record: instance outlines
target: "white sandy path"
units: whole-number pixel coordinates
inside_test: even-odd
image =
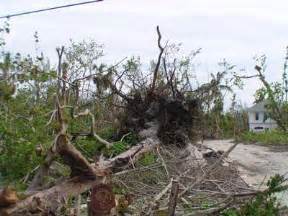
[[[239,143],[235,149],[231,152],[229,156],[232,161],[239,165],[239,171],[242,178],[252,187],[259,188],[259,185],[266,186],[262,184],[264,179],[266,183],[270,176],[277,174],[284,174],[288,172],[288,150],[281,150],[275,151],[268,147],[257,145],[251,144],[247,145]],[[233,144],[231,140],[206,140],[203,144],[215,150],[223,150],[225,151]]]

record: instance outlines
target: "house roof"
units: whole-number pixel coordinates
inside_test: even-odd
[[[267,101],[262,101],[258,103],[247,109],[248,112],[265,112],[266,110],[265,106],[267,105]]]

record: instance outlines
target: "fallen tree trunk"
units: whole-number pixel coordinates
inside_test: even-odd
[[[68,197],[72,197],[82,193],[86,191],[95,185],[99,182],[101,178],[93,181],[87,181],[81,182],[77,176],[73,178],[68,180],[60,184],[43,191],[38,192],[15,204],[14,206],[0,210],[0,214],[6,216],[12,216],[36,214],[46,214],[50,212],[54,212],[61,204],[65,203]]]
[[[82,180],[77,176],[65,181],[46,190],[40,191],[32,195],[10,207],[0,210],[0,215],[9,216],[13,215],[38,214],[42,215],[52,212],[56,211],[58,207],[62,205],[68,197],[73,197],[78,195],[88,190],[94,186],[98,184],[103,182],[105,177],[113,170],[119,170],[127,167],[132,164],[143,155],[143,154],[152,150],[159,144],[159,140],[156,138],[147,138],[141,142],[127,151],[109,160],[98,161],[96,164],[92,164],[95,169],[96,180]]]

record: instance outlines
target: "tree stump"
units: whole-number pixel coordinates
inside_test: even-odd
[[[92,190],[91,196],[91,200],[89,204],[88,211],[88,215],[91,216],[106,216],[110,215],[112,208],[114,208],[116,205],[115,200],[115,196],[110,185],[104,184],[98,184],[100,185],[96,185]]]

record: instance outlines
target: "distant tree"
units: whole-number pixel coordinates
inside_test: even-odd
[[[267,65],[266,64],[267,57],[264,55],[255,57],[256,64],[255,65],[256,74],[249,76],[236,76],[240,79],[244,79],[257,78],[262,82],[263,86],[255,92],[255,102],[257,103],[264,100],[267,102],[266,107],[268,111],[269,116],[276,121],[280,129],[287,132],[287,119],[288,121],[287,103],[284,99],[285,91],[286,91],[285,86],[281,83],[285,83],[286,75],[285,70],[282,78],[284,82],[278,82],[270,83],[266,80],[265,73]],[[286,66],[283,67],[286,68]]]

